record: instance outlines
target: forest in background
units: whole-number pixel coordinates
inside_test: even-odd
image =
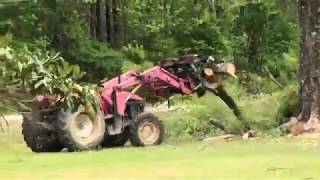
[[[297,92],[296,84],[297,66],[299,51],[299,35],[297,2],[289,0],[157,0],[133,0],[129,1],[105,0],[79,0],[75,1],[63,0],[5,0],[0,2],[0,27],[1,41],[3,45],[9,43],[16,52],[27,50],[32,52],[39,51],[61,52],[62,57],[72,64],[78,64],[86,73],[80,80],[95,83],[106,78],[110,78],[132,68],[144,69],[152,66],[165,58],[179,56],[192,53],[212,55],[233,63],[237,66],[239,79],[229,82],[229,86],[235,97],[243,107],[261,102],[261,98],[267,102],[266,107],[262,106],[259,112],[248,112],[247,118],[253,122],[255,128],[269,129],[283,123],[283,116],[290,117],[294,111],[295,101],[292,95]],[[199,102],[191,98],[187,100],[201,104],[199,111],[185,114],[192,117],[186,127],[182,126],[182,132],[196,134],[196,132],[207,133],[209,121],[203,121],[205,116],[215,114],[218,118],[228,122],[228,117],[217,108],[212,111],[202,107],[212,107],[212,102]],[[270,108],[266,115],[263,108]],[[178,100],[177,104],[182,103]]]

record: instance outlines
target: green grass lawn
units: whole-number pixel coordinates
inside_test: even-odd
[[[4,133],[0,133],[0,179],[72,179],[103,179],[107,178],[116,179],[124,178],[137,179],[186,179],[211,179],[215,178],[238,179],[316,179],[320,178],[320,148],[315,140],[275,139],[268,138],[257,140],[225,142],[196,142],[173,140],[169,140],[162,146],[146,148],[135,148],[131,147],[108,149],[89,152],[36,154],[31,152],[24,144],[18,127],[19,123],[11,123],[10,129]]]

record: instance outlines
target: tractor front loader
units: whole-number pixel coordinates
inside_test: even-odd
[[[35,152],[54,152],[66,148],[70,151],[82,151],[96,148],[100,146],[105,147],[122,146],[129,140],[133,146],[146,146],[157,145],[163,142],[164,134],[164,127],[160,120],[153,113],[144,112],[145,101],[141,96],[137,95],[137,91],[142,88],[150,88],[155,96],[167,98],[175,94],[189,95],[195,93],[201,96],[208,90],[219,96],[233,111],[235,115],[240,116],[240,113],[233,101],[223,89],[220,84],[221,78],[225,75],[230,75],[235,77],[235,68],[233,64],[223,62],[210,56],[188,55],[179,58],[163,60],[160,64],[140,73],[133,70],[118,76],[101,84],[102,90],[99,95],[100,101],[100,111],[94,116],[88,114],[83,106],[79,106],[78,110],[74,111],[67,109],[49,109],[49,105],[53,98],[44,96],[37,97],[37,101],[33,106],[31,113],[24,114],[24,118],[22,126],[22,131],[26,144]]]

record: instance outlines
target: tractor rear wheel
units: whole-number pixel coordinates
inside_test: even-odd
[[[22,128],[22,132],[24,139],[24,140],[29,148],[34,152],[60,152],[63,147],[58,140],[58,139],[55,133],[43,127],[40,123],[41,119],[41,116],[38,108],[33,108],[32,112],[28,114],[24,114],[23,117]]]
[[[61,110],[57,120],[57,128],[59,141],[70,151],[81,151],[93,149],[98,147],[101,143],[104,137],[105,129],[105,123],[104,118],[101,111],[97,112],[94,118],[87,114],[82,106],[75,112],[71,112],[71,110]]]
[[[132,145],[137,146],[147,146],[158,145],[162,143],[164,138],[164,128],[162,123],[156,116],[151,113],[140,113],[135,119],[132,123],[130,127],[130,140]]]
[[[127,141],[128,141],[130,134],[129,127],[128,128],[127,126],[121,134],[113,135],[105,135],[104,142],[103,140],[102,146],[105,147],[117,147],[124,146]]]

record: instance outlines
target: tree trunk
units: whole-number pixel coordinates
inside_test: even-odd
[[[89,20],[88,21],[89,31],[91,35],[93,38],[97,38],[97,31],[96,26],[97,28],[96,11],[96,7],[95,3],[94,5],[89,4],[91,5],[88,5],[89,9],[88,16]]]
[[[124,18],[123,7],[125,2],[123,1],[119,1],[115,0],[113,4],[114,8],[113,7],[114,21],[114,42],[113,47],[119,48],[119,47],[123,46],[123,34],[124,22],[123,24]]]
[[[302,121],[306,122],[305,129],[313,129],[317,128],[319,123],[320,107],[320,72],[320,51],[320,10],[319,12],[320,4],[320,0],[299,0],[299,18],[301,30],[301,39],[300,46],[301,50],[300,55],[300,68],[299,75],[300,87],[301,109],[301,113],[298,118],[301,122]]]
[[[106,13],[106,5],[105,0],[98,0],[97,2],[97,6],[98,14],[97,12],[98,17],[97,20],[98,18],[97,28],[98,32],[98,36],[101,41],[106,41],[107,39],[107,30]]]
[[[126,1],[123,1],[122,8],[121,7],[122,13],[121,12],[122,16],[122,25],[121,32],[122,36],[121,34],[122,38],[122,46],[126,44],[127,44],[127,33],[128,23],[127,12],[128,4],[130,4]]]
[[[114,43],[114,14],[113,10],[114,10],[113,0],[107,0],[107,20],[108,30],[107,28],[108,34],[108,41],[111,45],[111,47]]]
[[[216,12],[216,8],[215,4],[218,3],[214,0],[211,0],[211,1],[212,15],[215,20],[217,16]]]

